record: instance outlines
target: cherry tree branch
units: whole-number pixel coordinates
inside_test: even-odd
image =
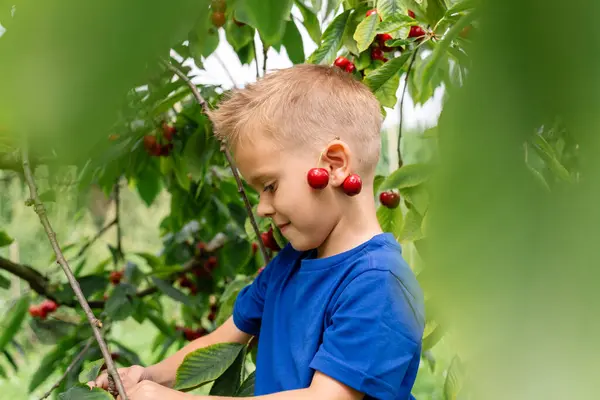
[[[415,49],[408,67],[405,79],[405,82],[402,94],[400,103],[399,124],[398,137],[397,148],[398,164],[398,168],[402,167],[401,147],[401,143],[403,124],[403,111],[404,101],[407,90],[409,77],[419,49]]]
[[[116,217],[115,219],[98,231],[96,235],[82,247],[75,257],[75,259],[76,259],[82,256],[89,247],[97,240],[109,229],[116,224],[118,224],[118,220]]]
[[[44,228],[55,253],[58,261],[67,277],[72,288],[89,321],[106,363],[109,374],[116,386],[117,391],[122,400],[128,400],[124,387],[116,368],[107,345],[102,336],[100,329],[103,323],[95,317],[81,290],[80,286],[62,252],[58,243],[56,236],[48,219],[44,205],[40,200],[32,172],[29,162],[28,147],[26,140],[24,140],[22,150],[22,161],[25,177],[30,190],[30,197],[28,203],[33,205],[36,212]]]
[[[122,234],[120,220],[120,211],[121,205],[120,192],[119,179],[118,179],[114,186],[115,200],[115,220],[117,231],[117,253],[119,258],[121,259],[123,258],[122,243]]]
[[[84,347],[81,351],[72,361],[67,368],[63,375],[59,379],[39,400],[43,400],[50,396],[53,391],[60,386],[63,380],[67,377],[70,372],[90,348],[94,338],[90,337]]]
[[[266,45],[264,41],[262,41],[263,49],[263,78],[266,74],[267,70],[267,63],[269,46]]]
[[[53,295],[49,280],[32,267],[25,265],[17,264],[0,256],[0,270],[4,270],[12,274],[29,283],[30,287],[38,294],[54,301],[63,306],[71,307],[75,307],[76,303],[68,302],[61,302]],[[171,274],[166,280],[173,281],[183,274],[190,272],[199,267],[199,260],[196,258],[192,258],[182,266],[182,269]],[[214,252],[223,246],[228,238],[223,233],[219,233],[206,244],[205,251],[209,253]],[[158,287],[152,286],[145,289],[138,291],[135,296],[141,298],[158,292]],[[99,309],[104,308],[106,302],[102,300],[88,302],[91,309]]]
[[[221,141],[221,148],[227,160],[238,187],[238,191],[243,199],[247,213],[250,219],[251,224],[258,240],[257,241],[266,264],[269,262],[269,258],[267,250],[261,239],[261,234],[257,223],[252,211],[252,206],[244,189],[241,179],[238,174],[236,165],[225,143]],[[208,110],[208,105],[204,98],[202,97],[197,88],[186,75],[186,74],[170,63],[163,60],[161,60],[166,67],[173,72],[188,85],[197,101],[206,114]]]

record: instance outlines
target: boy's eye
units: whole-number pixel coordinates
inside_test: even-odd
[[[274,184],[270,184],[266,186],[265,186],[263,190],[264,191],[274,191]]]

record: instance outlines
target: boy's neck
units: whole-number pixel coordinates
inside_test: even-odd
[[[376,216],[376,211],[375,202],[373,196],[364,196],[348,201],[344,208],[344,213],[323,244],[318,248],[317,257],[322,258],[329,257],[350,250],[371,239],[376,235],[383,233]],[[372,192],[372,189],[364,187],[363,190],[368,191]]]

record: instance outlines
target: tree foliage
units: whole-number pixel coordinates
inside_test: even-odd
[[[450,98],[465,85],[473,68],[471,54],[480,29],[478,1],[346,0],[309,1],[301,0],[230,0],[159,2],[103,2],[93,8],[66,1],[58,5],[29,5],[16,1],[1,4],[0,22],[8,29],[0,41],[14,61],[0,67],[0,74],[7,83],[0,110],[0,168],[21,172],[18,138],[25,132],[35,140],[32,147],[33,166],[46,169],[53,182],[41,199],[52,203],[59,181],[70,175],[82,193],[98,187],[107,195],[118,195],[119,185],[133,186],[147,207],[165,190],[171,197],[170,211],[157,232],[164,245],[153,254],[132,252],[118,243],[110,248],[112,257],[104,260],[86,259],[87,243],[61,243],[63,250],[82,251],[70,260],[82,290],[93,310],[104,322],[113,357],[120,366],[143,364],[135,352],[122,346],[110,328],[130,318],[138,322],[150,321],[156,328],[155,348],[160,354],[210,332],[231,315],[236,294],[258,274],[266,262],[256,244],[263,240],[271,257],[286,243],[271,222],[254,216],[264,237],[257,237],[225,155],[212,134],[212,126],[186,83],[160,60],[193,78],[192,64],[200,70],[225,38],[243,65],[256,65],[257,79],[263,76],[261,48],[285,51],[292,63],[334,64],[341,56],[354,66],[348,72],[371,88],[386,115],[407,95],[418,105],[424,105],[440,87]],[[63,280],[48,280],[32,266],[16,265],[0,258],[0,268],[28,282],[36,294],[19,297],[0,322],[0,350],[9,361],[19,346],[15,339],[25,322],[54,347],[43,359],[27,388],[30,393],[40,387],[54,370],[65,371],[92,333],[69,285]],[[435,156],[426,163],[405,164],[377,177],[375,191],[380,225],[407,246],[414,246],[418,258],[426,260],[430,200],[436,196],[430,185],[439,162],[437,127],[423,133],[430,139]],[[224,344],[190,353],[178,371],[176,387],[185,391],[213,382],[212,394],[243,396],[252,393],[254,375],[248,368],[255,356],[253,347]],[[542,121],[524,144],[523,160],[541,189],[551,190],[562,183],[574,183],[578,177],[577,144],[558,120]],[[109,398],[97,390],[84,394],[81,384],[99,371],[90,367],[102,357],[92,345],[54,392],[61,399]],[[443,337],[445,326],[428,307],[422,360],[434,368],[430,349]],[[445,391],[447,398],[456,398],[464,374],[457,354],[449,370]],[[209,107],[214,107],[227,91],[210,83],[194,85]],[[391,190],[402,199],[395,209],[379,203],[379,193]],[[78,317],[75,325],[46,317],[67,310]],[[44,76],[43,83],[31,76],[32,51]],[[307,55],[301,31],[315,42],[317,50]],[[37,42],[30,33],[39,24],[49,36]],[[11,233],[0,230],[0,247],[11,245]],[[258,203],[258,194],[243,184],[252,207]],[[163,305],[165,297],[179,305],[177,316]],[[0,287],[8,288],[11,282],[0,274]],[[426,280],[427,270],[419,270],[419,280]],[[43,302],[49,298],[58,308]],[[161,23],[146,23],[160,17]],[[60,48],[59,56],[49,53]],[[0,369],[0,377],[9,373]]]

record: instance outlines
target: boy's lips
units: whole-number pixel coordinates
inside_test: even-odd
[[[278,230],[282,230],[290,224],[289,222],[287,223],[281,224],[277,224],[277,227],[280,229]]]

